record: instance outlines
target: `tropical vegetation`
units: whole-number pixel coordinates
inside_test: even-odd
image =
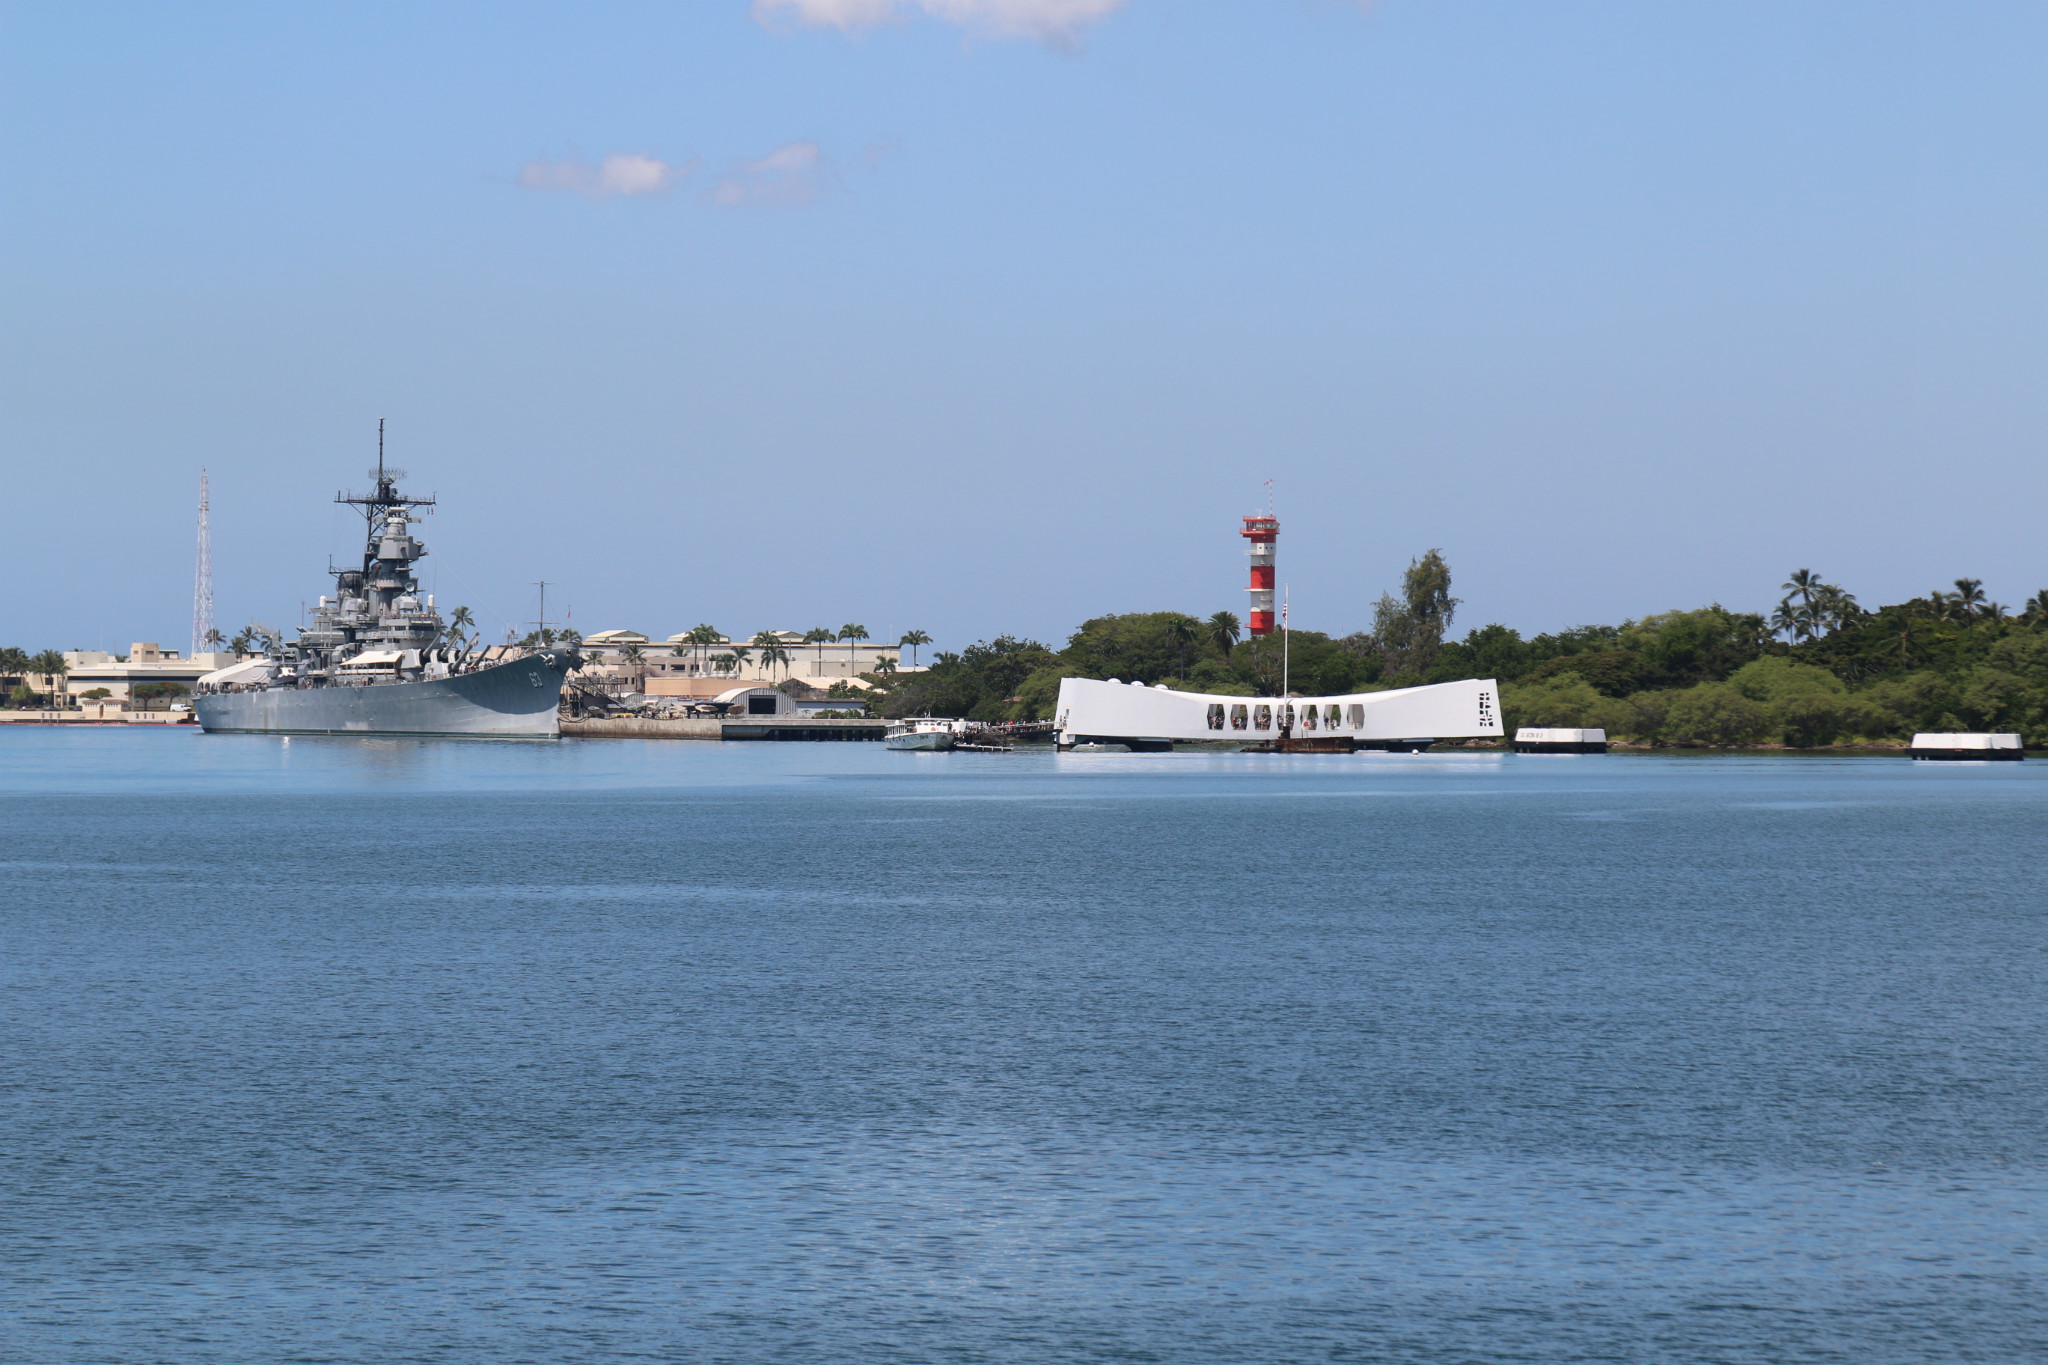
[[[1599,726],[1621,743],[1682,747],[1891,745],[1920,730],[2017,731],[2030,747],[2048,745],[2048,589],[2029,598],[2017,612],[1987,598],[1980,581],[1968,578],[1908,601],[1866,610],[1849,591],[1804,568],[1790,574],[1771,613],[1741,612],[1717,604],[1525,637],[1509,626],[1492,622],[1451,638],[1458,602],[1440,550],[1414,558],[1399,587],[1373,604],[1371,628],[1341,636],[1311,631],[1239,640],[1237,618],[1224,611],[1203,620],[1174,611],[1106,615],[1087,620],[1060,647],[1008,635],[937,655],[926,673],[865,676],[877,689],[870,704],[883,715],[935,714],[995,721],[1049,718],[1063,677],[1113,678],[1228,695],[1330,695],[1479,677],[1501,680],[1504,725]]]

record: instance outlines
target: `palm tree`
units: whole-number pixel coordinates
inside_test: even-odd
[[[704,650],[708,647],[718,643],[722,637],[719,631],[713,626],[707,623],[701,623],[686,634],[686,638],[698,648],[700,670],[705,663]]]
[[[885,656],[877,656],[873,671],[876,675],[886,678],[898,671],[896,664]]]
[[[1217,611],[1207,620],[1206,625],[1210,640],[1227,658],[1240,637],[1241,624],[1239,618],[1229,611]]]
[[[1814,594],[1813,619],[1817,626],[1830,631],[1840,629],[1864,614],[1852,594],[1834,584],[1821,584]]]
[[[467,645],[471,628],[475,625],[474,615],[466,605],[459,605],[450,616],[450,628],[458,646]]]
[[[816,648],[816,676],[823,678],[822,657],[822,644],[833,641],[833,633],[827,628],[820,626],[811,629],[804,634],[804,643],[813,644]]]
[[[759,661],[772,680],[774,666],[778,663],[787,663],[789,658],[787,651],[783,648],[779,636],[771,631],[765,630],[757,633],[750,643],[759,651]]]
[[[37,674],[46,675],[50,681],[52,706],[61,709],[61,684],[57,681],[68,673],[68,664],[61,652],[53,650],[43,650],[28,661],[30,671]]]
[[[744,667],[752,661],[751,651],[746,647],[734,647],[726,656],[732,663],[734,671],[736,677],[739,669]]]
[[[1900,613],[1896,618],[1898,631],[1895,637],[1899,645],[1901,667],[1910,667],[1913,655],[1919,645],[1915,629],[1921,618],[1905,613]]]
[[[1781,588],[1787,592],[1788,596],[1799,596],[1803,605],[1811,606],[1815,595],[1823,585],[1819,576],[1809,569],[1801,568],[1792,572],[1788,581],[1781,584]]]
[[[931,642],[931,637],[926,633],[920,630],[912,630],[905,633],[899,641],[899,647],[906,644],[911,648],[913,656],[913,668],[917,667],[917,646]]]
[[[1809,640],[1816,637],[1821,619],[1821,609],[1810,602],[1795,604],[1789,595],[1781,602],[1772,615],[1771,626],[1774,632],[1787,634],[1796,640]]]
[[[1199,622],[1190,617],[1175,612],[1165,623],[1165,632],[1169,641],[1178,648],[1180,664],[1179,680],[1185,681],[1187,648],[1199,639],[1201,627]]]
[[[2038,626],[2048,622],[2048,589],[2044,589],[2027,600],[2020,615],[2020,619],[2025,625]]]
[[[1839,627],[1856,613],[1855,599],[1837,586],[1827,584],[1811,569],[1801,568],[1793,571],[1781,587],[1787,594],[1770,620],[1773,633],[1785,633],[1801,641],[1817,638],[1827,630]]]
[[[26,678],[31,661],[29,656],[22,648],[10,647],[0,648],[0,677],[13,681],[14,689],[26,692]]]
[[[1983,614],[1987,599],[1980,579],[1960,578],[1953,583],[1957,591],[1950,600],[1961,617],[1965,618]]]
[[[644,679],[644,651],[636,644],[625,646],[621,653],[621,662],[628,666],[629,672],[634,672]]]
[[[865,641],[871,638],[865,626],[855,623],[843,624],[837,636],[838,641],[851,644]],[[852,648],[849,648],[848,658],[849,662],[849,677],[854,673]]]
[[[201,641],[208,648],[208,652],[215,652],[226,640],[226,636],[216,627],[208,630]]]
[[[728,672],[735,666],[737,661],[734,653],[721,653],[709,656],[708,664],[716,671],[722,673]]]

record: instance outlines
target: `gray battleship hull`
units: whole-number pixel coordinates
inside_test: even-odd
[[[195,696],[192,703],[200,726],[207,732],[318,735],[382,735],[550,738],[559,735],[558,706],[570,656],[562,652],[545,652],[470,673],[442,679],[369,685],[249,691]]]

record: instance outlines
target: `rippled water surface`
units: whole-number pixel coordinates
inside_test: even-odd
[[[0,1357],[10,1361],[2018,1361],[2048,1358],[2048,764],[1932,765],[1893,759],[917,755],[858,744],[349,742],[14,729],[0,734]]]

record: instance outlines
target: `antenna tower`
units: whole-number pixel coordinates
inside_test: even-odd
[[[194,658],[211,649],[211,637],[215,632],[213,587],[210,548],[209,505],[209,487],[207,471],[202,468],[198,508],[196,564],[191,646],[188,657]]]

